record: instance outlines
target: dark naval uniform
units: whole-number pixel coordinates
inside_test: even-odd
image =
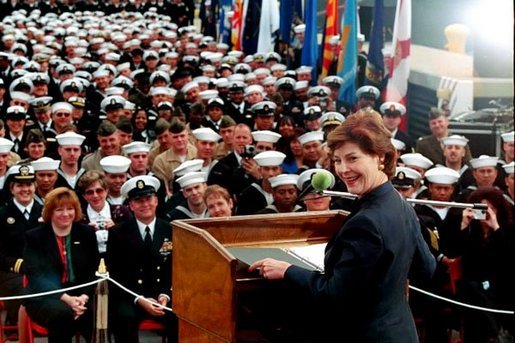
[[[145,297],[157,299],[160,294],[171,295],[171,283],[172,257],[171,253],[172,231],[171,225],[162,219],[156,218],[152,242],[151,252],[147,249],[135,218],[124,223],[117,225],[110,230],[107,247],[107,262],[111,277],[136,293]],[[138,324],[147,314],[136,304],[135,297],[116,288],[112,292],[111,308],[110,312],[113,316],[116,340],[122,342],[136,342],[138,335]],[[169,324],[176,319],[167,311],[165,317],[153,317],[153,320],[164,321],[168,327],[177,327]]]
[[[34,200],[28,221],[11,199],[6,205],[0,208],[0,296],[12,296],[23,292],[22,280],[23,268],[23,254],[25,233],[29,230],[39,225],[38,219],[41,217],[42,206]],[[4,303],[8,312],[9,319],[16,321],[20,301],[8,301]]]
[[[270,194],[263,189],[260,184],[256,183],[252,183],[251,185],[242,191],[238,197],[237,215],[249,215],[254,214],[265,207],[272,204],[273,200]]]

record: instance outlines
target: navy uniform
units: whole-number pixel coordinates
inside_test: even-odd
[[[14,144],[11,151],[19,155],[23,159],[28,157],[27,153],[24,148],[27,135],[27,128],[23,129],[19,136],[15,137],[8,129],[8,127],[6,124],[6,129],[5,138],[11,140]],[[11,106],[7,108],[6,115],[6,121],[12,120],[13,121],[23,121],[25,126],[27,112],[23,107],[19,106]],[[27,96],[24,92],[20,96],[24,97]],[[14,93],[22,93],[20,92],[11,92],[11,96]]]
[[[295,193],[295,201],[296,203],[298,193],[297,188],[298,175],[292,174],[281,174],[276,176],[269,179],[270,184],[273,190],[274,189],[281,186],[293,186]],[[287,209],[283,209],[276,207],[275,197],[273,203],[258,211],[256,214],[275,214],[288,212],[302,212],[303,208],[297,204],[293,203],[289,204],[290,208],[286,210]],[[283,204],[281,205],[285,207],[287,205]]]
[[[41,215],[42,206],[34,200],[29,205],[24,207],[14,199],[10,199],[5,206],[0,207],[0,296],[11,296],[23,293],[22,277],[24,270],[23,254],[25,234],[27,231],[39,225],[39,219]],[[5,187],[8,188],[11,183],[34,183],[34,170],[32,166],[26,165],[15,165],[9,170]],[[17,312],[21,301],[7,301],[5,304],[8,314],[8,319],[12,322],[16,322]],[[28,219],[24,213],[25,209],[29,212]]]
[[[254,182],[240,193],[237,199],[237,215],[248,215],[257,213],[260,210],[273,203],[273,198],[272,194],[264,189],[264,182],[269,183],[269,181],[263,178],[260,182]],[[254,159],[260,168],[267,167],[280,166],[283,162],[286,156],[285,154],[277,151],[267,151],[257,154]],[[278,169],[282,171],[282,168]]]
[[[107,247],[107,257],[108,269],[113,278],[142,297],[157,299],[166,299],[170,305],[171,290],[172,250],[172,229],[170,223],[155,217],[154,211],[154,219],[148,223],[143,223],[135,212],[134,218],[122,224],[117,225],[110,230]],[[170,312],[166,311],[164,316],[151,317],[141,306],[140,302],[144,301],[118,289],[113,289],[112,296],[110,300],[113,332],[117,342],[138,342],[138,328],[139,322],[148,317],[161,322],[168,328],[169,341],[177,341],[177,318]],[[143,198],[154,197],[159,186],[159,180],[150,176],[138,176],[128,180],[122,187],[122,193],[129,198],[129,203]]]
[[[403,116],[406,114],[406,110],[405,106],[399,103],[395,102],[384,102],[380,107],[380,111],[383,116],[395,117],[399,116]],[[407,134],[403,132],[396,128],[392,133],[393,138],[403,142],[406,146],[405,151],[409,153],[414,152],[415,145],[415,141]]]
[[[199,206],[199,209],[202,209],[200,213],[195,213],[192,211],[191,204],[189,203],[187,198],[185,198],[186,201],[176,207],[166,214],[169,221],[181,219],[185,219],[206,218],[210,216],[207,210],[207,206],[203,202],[203,206]],[[176,180],[182,190],[189,185],[203,184],[205,191],[205,186],[207,175],[205,172],[188,172]]]

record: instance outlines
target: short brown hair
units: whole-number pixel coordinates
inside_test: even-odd
[[[357,144],[361,150],[368,154],[373,155],[384,156],[384,172],[390,179],[395,173],[395,149],[391,142],[391,133],[386,128],[380,115],[375,111],[369,108],[362,109],[350,116],[340,125],[335,128],[328,136],[327,142],[332,154],[335,150],[347,142],[351,142]]]
[[[204,202],[206,202],[208,197],[213,196],[217,197],[218,198],[222,198],[228,202],[230,202],[232,199],[228,191],[224,188],[218,185],[214,184],[207,187],[204,193]]]
[[[105,175],[103,172],[96,170],[91,170],[86,172],[79,178],[78,185],[80,189],[85,190],[89,187],[94,183],[98,181],[101,184],[102,188],[107,189],[107,184],[105,180]]]
[[[50,224],[52,215],[56,208],[63,206],[65,204],[73,206],[75,210],[75,215],[74,222],[82,221],[82,212],[80,202],[76,193],[68,188],[64,187],[58,187],[47,194],[45,198],[45,203],[42,212],[43,223]]]

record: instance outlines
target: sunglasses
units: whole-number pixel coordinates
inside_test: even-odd
[[[89,196],[91,195],[98,194],[100,195],[105,193],[105,189],[101,188],[96,188],[98,189],[87,189],[84,194]]]
[[[54,116],[59,117],[68,117],[72,114],[68,113],[59,112],[54,114],[56,115]]]

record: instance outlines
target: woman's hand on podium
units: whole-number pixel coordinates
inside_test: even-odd
[[[264,278],[273,280],[278,279],[283,279],[286,271],[291,265],[290,263],[276,260],[271,258],[267,258],[255,262],[249,267],[249,271],[251,272],[257,269]]]

